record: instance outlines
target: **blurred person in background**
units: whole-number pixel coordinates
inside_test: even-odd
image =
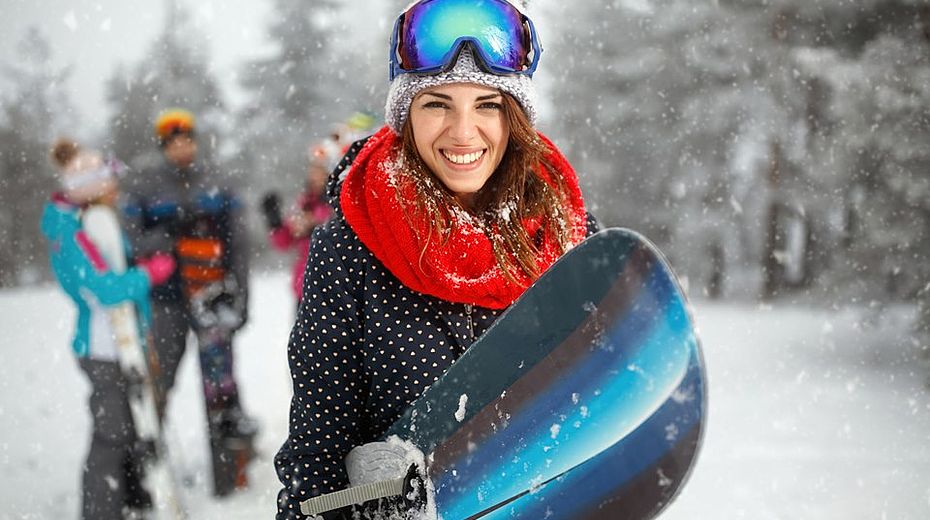
[[[58,170],[62,190],[52,195],[45,207],[41,224],[42,233],[48,241],[52,269],[62,289],[74,303],[78,310],[72,348],[79,365],[91,384],[89,408],[92,418],[91,443],[83,469],[81,515],[84,520],[121,520],[152,506],[151,494],[142,486],[142,453],[134,426],[128,398],[129,379],[120,366],[116,329],[110,310],[124,303],[132,303],[138,317],[137,331],[139,344],[144,345],[150,317],[148,297],[151,288],[166,281],[176,268],[173,256],[157,253],[136,261],[135,266],[126,268],[129,258],[113,258],[110,243],[116,237],[116,250],[128,252],[129,248],[115,218],[114,209],[118,193],[118,176],[125,168],[117,160],[105,160],[99,152],[84,149],[71,139],[60,139],[52,148],[51,157]]]
[[[191,331],[196,336],[212,458],[214,493],[220,497],[246,485],[245,467],[253,455],[252,445],[258,424],[244,412],[234,374],[233,336],[248,321],[248,248],[244,208],[239,199],[212,165],[198,159],[198,143],[194,115],[184,109],[167,109],[156,118],[154,131],[165,160],[158,169],[134,175],[128,188],[129,199],[124,209],[132,245],[138,255],[160,252],[172,254],[179,265],[176,274],[152,293],[154,341],[160,364],[160,373],[156,381],[163,395],[169,396]]]
[[[329,171],[326,166],[328,162],[327,152],[322,142],[310,146],[308,153],[308,167],[305,187],[286,216],[282,216],[279,194],[273,192],[266,194],[262,201],[262,208],[269,231],[269,239],[272,246],[279,251],[286,252],[295,249],[295,257],[292,267],[291,285],[295,300],[299,305],[303,283],[303,275],[307,261],[311,234],[315,228],[325,223],[331,216],[332,210],[326,200],[325,194],[326,182]]]
[[[331,172],[343,157],[352,143],[371,134],[375,130],[376,118],[371,114],[364,111],[355,111],[347,119],[334,125],[329,135],[318,143],[317,154],[323,157],[326,162],[326,169]]]

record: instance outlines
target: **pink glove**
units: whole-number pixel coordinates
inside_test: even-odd
[[[171,276],[175,269],[176,263],[172,255],[164,253],[156,253],[147,258],[137,260],[136,265],[147,273],[152,286],[158,285],[165,282]]]
[[[281,251],[286,251],[294,241],[294,239],[289,228],[282,226],[272,229],[269,234],[270,240],[273,247]]]

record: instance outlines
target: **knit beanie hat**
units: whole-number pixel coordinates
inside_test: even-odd
[[[81,150],[60,169],[60,182],[65,195],[70,201],[79,204],[91,202],[112,190],[116,189],[117,183],[117,176],[123,168],[118,161],[105,161],[99,152],[91,150]]]
[[[186,110],[178,108],[171,108],[160,113],[156,119],[154,127],[155,134],[160,146],[165,146],[175,135],[187,135],[193,137],[195,129],[195,119],[192,113]]]
[[[425,89],[447,84],[464,83],[473,83],[500,90],[512,95],[523,108],[531,123],[535,125],[537,115],[536,110],[536,93],[531,78],[524,74],[498,75],[483,71],[476,63],[471,49],[466,45],[451,70],[433,75],[425,75],[410,73],[401,74],[395,77],[390,86],[385,108],[385,122],[395,133],[400,134],[408,115],[411,104],[418,93]]]

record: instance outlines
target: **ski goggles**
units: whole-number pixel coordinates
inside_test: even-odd
[[[524,74],[531,77],[537,67],[542,50],[532,21],[506,0],[419,0],[398,17],[392,33],[390,64],[390,80],[403,73],[434,74],[449,70],[466,44],[470,44],[475,54],[477,65],[487,72],[500,75],[513,74]]]

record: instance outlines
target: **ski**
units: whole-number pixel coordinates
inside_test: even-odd
[[[149,356],[155,353],[142,342],[147,340],[140,332],[139,320],[133,303],[122,303],[111,308],[108,314],[114,333],[120,367],[128,382],[128,399],[134,427],[141,446],[143,475],[143,481],[153,496],[153,514],[156,519],[185,519],[186,515],[179,498],[158,413],[158,401],[150,367],[155,366]],[[110,207],[97,205],[86,210],[82,218],[87,233],[114,272],[124,272],[127,267],[125,246],[117,215]]]

